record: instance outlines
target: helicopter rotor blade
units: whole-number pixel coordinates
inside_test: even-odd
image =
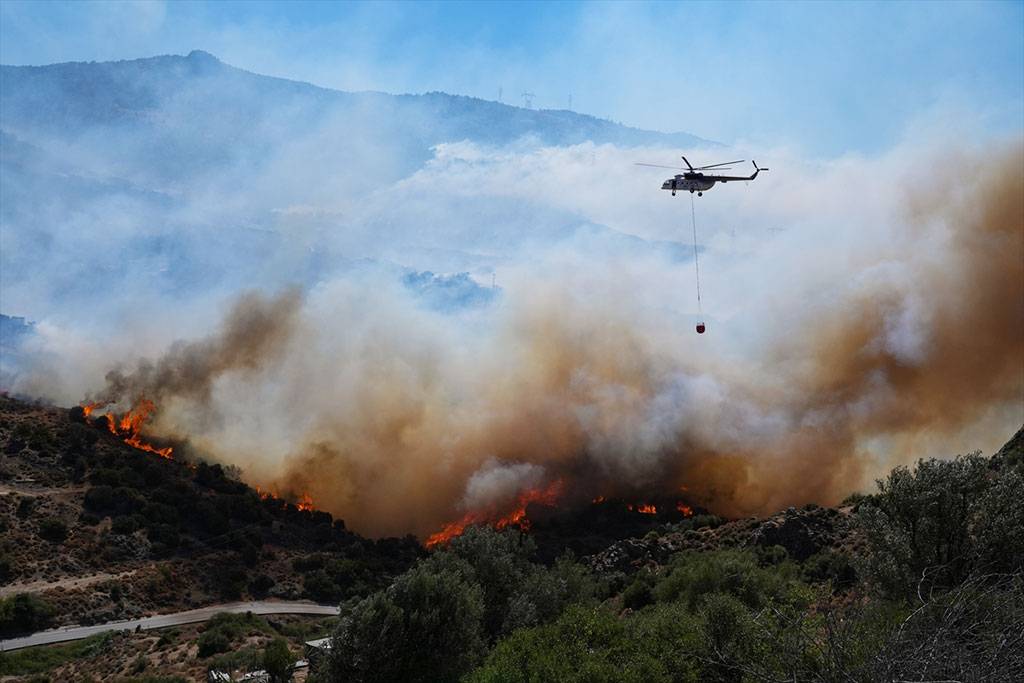
[[[643,166],[660,168],[676,170],[689,170],[684,168],[653,164],[638,162],[634,162],[634,165],[638,165]]]
[[[723,162],[715,164],[709,165],[704,166],[696,168],[695,170],[700,170],[711,169],[719,167],[726,166],[733,163],[741,163],[746,160],[734,160],[736,161]]]

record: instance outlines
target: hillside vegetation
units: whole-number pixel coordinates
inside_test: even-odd
[[[314,674],[315,681],[464,681],[468,683],[506,683],[536,681],[862,681],[901,680],[1009,681],[1024,669],[1024,514],[1017,501],[1024,486],[1024,429],[993,459],[974,454],[893,469],[872,495],[854,496],[843,510],[795,509],[769,520],[741,520],[725,524],[713,517],[695,518],[614,547],[584,564],[567,555],[552,566],[536,564],[533,540],[516,532],[475,528],[418,563],[381,592],[344,603],[331,655]]]
[[[369,540],[347,530],[343,522],[322,511],[300,509],[282,499],[260,495],[220,465],[167,459],[135,449],[100,427],[85,422],[80,412],[35,406],[0,396],[0,529],[0,638],[66,623],[83,624],[136,617],[237,599],[283,598],[332,602],[374,591],[407,567],[423,550],[413,538]]]
[[[539,681],[747,681],[1012,680],[1024,663],[1024,511],[1018,501],[1024,486],[1024,429],[992,458],[977,453],[893,469],[872,494],[851,496],[841,508],[793,507],[769,518],[725,520],[704,509],[684,518],[669,506],[656,516],[630,512],[622,502],[600,501],[580,510],[538,509],[530,533],[475,527],[428,553],[414,538],[366,540],[329,515],[257,493],[239,480],[239,473],[212,464],[167,459],[135,449],[76,411],[37,406],[0,396],[0,632],[4,638],[63,624],[107,621],[249,598],[305,598],[343,605],[340,619],[265,618],[223,614],[206,624],[154,633],[126,634],[0,656],[0,674],[43,676],[34,680],[142,680],[151,675],[198,677],[208,670],[250,671],[268,666],[283,670],[302,653],[302,641],[331,633],[333,649],[308,672],[311,682],[460,681],[465,683]]]

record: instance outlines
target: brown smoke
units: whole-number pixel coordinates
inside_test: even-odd
[[[782,505],[814,501],[833,503],[858,486],[868,463],[859,450],[866,439],[891,436],[907,444],[896,456],[911,455],[918,436],[949,437],[993,412],[1009,411],[1008,429],[1024,420],[1024,147],[1018,142],[986,168],[970,163],[955,177],[932,178],[910,195],[910,252],[898,254],[901,267],[912,277],[902,285],[872,286],[816,316],[796,334],[777,344],[765,374],[776,368],[795,388],[785,410],[800,427],[788,434],[775,455],[743,449],[709,457],[684,457],[683,478],[706,495],[706,502],[726,511],[762,513]],[[923,347],[909,358],[885,340],[910,300],[923,308]],[[945,238],[939,254],[930,253],[930,239],[937,232]]]
[[[136,369],[126,373],[122,368],[115,368],[106,374],[106,386],[93,401],[102,405],[123,403],[131,406],[146,398],[159,406],[173,399],[188,401],[203,409],[210,408],[211,391],[215,381],[228,372],[252,373],[260,369],[273,359],[280,356],[295,328],[301,303],[300,293],[292,288],[270,300],[253,291],[238,298],[227,315],[220,332],[206,339],[188,343],[177,341],[155,364],[145,360],[140,361]]]
[[[907,199],[908,210],[869,269],[836,273],[836,295],[795,315],[797,329],[769,329],[755,356],[739,360],[710,352],[667,322],[641,312],[629,295],[587,297],[563,282],[539,280],[503,308],[495,330],[475,345],[418,311],[395,303],[387,292],[334,284],[302,306],[293,292],[269,302],[250,294],[234,309],[222,333],[201,342],[175,345],[165,357],[130,374],[112,372],[103,398],[150,397],[163,409],[158,429],[187,436],[213,456],[242,466],[253,482],[285,492],[310,491],[317,506],[344,518],[356,530],[374,534],[429,533],[491,496],[497,506],[512,501],[518,488],[562,478],[568,503],[598,495],[677,492],[684,485],[693,499],[725,514],[763,513],[805,502],[833,503],[877,473],[883,461],[921,455],[920,446],[986,425],[1012,432],[1024,417],[1024,148],[1016,144],[988,166],[970,165],[947,181],[931,178]],[[196,421],[196,405],[225,415],[219,427]]]

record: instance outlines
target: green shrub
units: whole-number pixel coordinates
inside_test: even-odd
[[[16,509],[16,516],[21,519],[25,519],[30,516],[35,508],[36,500],[34,497],[21,497],[18,502],[18,505]]]
[[[263,654],[262,663],[263,669],[268,673],[271,683],[288,683],[291,679],[291,668],[296,659],[290,652],[286,641],[280,638],[275,638],[266,648]]]
[[[250,613],[239,614],[231,613],[220,613],[213,616],[205,625],[198,642],[199,649],[198,656],[204,658],[218,653],[227,652],[235,642],[248,635],[256,633],[273,634],[274,632],[264,619]]]
[[[276,582],[273,578],[264,573],[260,573],[252,579],[249,585],[249,589],[252,594],[257,597],[265,597]]]
[[[68,531],[66,525],[62,520],[54,518],[46,518],[39,521],[38,532],[39,536],[45,540],[54,543],[61,543],[66,539]]]
[[[200,634],[198,641],[198,651],[197,655],[201,658],[206,658],[218,653],[226,652],[231,648],[232,640],[226,632],[218,630],[207,631]]]
[[[627,588],[622,595],[623,606],[632,610],[640,609],[654,602],[654,596],[651,588],[652,580],[641,572]]]
[[[700,641],[697,621],[677,605],[659,605],[622,620],[603,607],[573,605],[554,623],[516,631],[498,643],[483,665],[465,678],[466,683],[531,683],[537,681],[557,681],[567,683],[644,683],[695,682],[700,680],[700,668],[688,654],[697,648]]]
[[[110,641],[114,635],[110,633],[103,633],[81,640],[65,644],[58,644],[28,648],[0,654],[0,676],[28,676],[49,671],[70,661],[83,660],[108,651]]]
[[[15,571],[14,561],[6,554],[0,554],[0,582],[6,582],[13,578]]]
[[[19,593],[7,598],[0,598],[0,636],[7,637],[25,633],[30,633],[47,628],[54,613],[54,609],[46,602],[33,594],[25,593]]]
[[[948,461],[920,460],[912,471],[904,467],[896,467],[886,479],[877,481],[879,492],[859,508],[857,519],[868,541],[869,553],[862,563],[863,572],[884,595],[913,598],[920,590],[957,586],[974,571],[1011,572],[1024,569],[1024,510],[1019,503],[1019,493],[1024,484],[1024,478],[1019,469],[992,470],[988,459],[976,453]]]
[[[807,583],[814,583],[831,582],[833,589],[844,590],[853,586],[857,580],[857,575],[851,558],[847,555],[830,549],[826,549],[808,558],[801,566],[801,576]]]
[[[772,567],[761,567],[755,554],[749,551],[731,550],[719,550],[705,553],[685,552],[677,555],[669,566],[667,574],[655,587],[655,595],[660,602],[683,601],[691,611],[697,609],[708,595],[719,593],[732,595],[749,607],[758,608],[770,602],[781,602],[797,598],[794,567],[787,562]]]
[[[344,589],[336,583],[324,569],[319,569],[303,577],[303,588],[306,595],[311,599],[318,602],[336,602],[341,600],[344,596]]]
[[[121,516],[113,518],[111,526],[111,532],[115,534],[124,535],[131,534],[139,528],[139,522],[135,516],[127,515],[129,516]]]
[[[483,622],[484,611],[482,591],[477,585],[467,582],[460,572],[423,563],[400,576],[391,587],[354,604],[342,618],[334,635],[333,649],[327,659],[327,679],[354,683],[404,681],[411,683],[458,681],[463,674],[478,662],[484,651]]]
[[[113,509],[116,504],[116,498],[113,487],[106,485],[100,485],[89,488],[86,492],[84,499],[84,508],[97,512],[107,512]]]

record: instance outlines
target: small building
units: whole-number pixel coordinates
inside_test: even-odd
[[[311,668],[315,668],[324,657],[330,653],[332,646],[332,639],[329,637],[319,639],[305,642],[305,658]]]

